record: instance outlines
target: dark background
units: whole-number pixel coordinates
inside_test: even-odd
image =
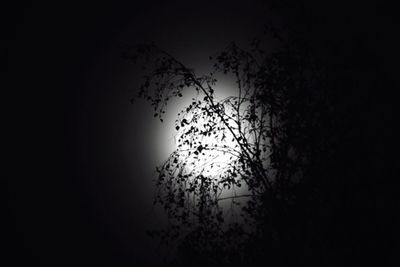
[[[198,69],[205,68],[207,56],[221,49],[232,40],[244,42],[259,33],[269,11],[261,1],[249,1],[237,3],[230,1],[191,1],[131,1],[127,4],[114,1],[108,3],[82,4],[61,3],[53,4],[23,3],[1,4],[2,39],[4,44],[2,66],[4,76],[2,90],[3,143],[6,162],[5,185],[7,227],[3,228],[7,266],[149,266],[159,261],[159,255],[154,252],[155,244],[144,234],[147,227],[161,225],[162,217],[150,207],[153,194],[151,178],[153,167],[164,155],[156,132],[161,129],[153,119],[151,110],[143,103],[128,104],[138,80],[137,70],[120,58],[120,46],[126,43],[154,41]],[[363,137],[352,137],[363,150],[375,153],[365,161],[356,161],[360,166],[366,162],[374,162],[371,172],[363,169],[371,184],[362,193],[362,201],[368,209],[371,203],[380,231],[371,234],[380,242],[387,239],[380,236],[394,224],[394,212],[399,204],[393,199],[397,189],[389,182],[396,164],[395,136],[392,130],[396,124],[396,117],[394,112],[397,70],[395,66],[396,46],[392,39],[396,34],[392,16],[367,4],[324,5],[316,2],[296,18],[297,6],[282,13],[292,25],[317,25],[303,30],[308,38],[318,40],[317,47],[323,50],[332,40],[328,37],[339,33],[338,45],[358,52],[349,62],[364,66],[378,64],[379,92],[356,90],[352,96],[343,101],[355,101],[350,111],[356,118],[355,133]],[[307,12],[320,15],[315,23],[308,21]],[[332,18],[331,28],[317,27]],[[368,105],[358,98],[357,93],[369,99]],[[365,202],[371,191],[374,195],[372,202]],[[372,52],[373,57],[363,57],[365,51]],[[375,173],[379,183],[375,183],[370,172]],[[373,148],[369,151],[364,145],[370,142]],[[345,148],[343,154],[355,151]],[[371,133],[363,135],[364,130]]]
[[[140,79],[134,66],[121,58],[122,45],[129,43],[155,42],[195,68],[205,68],[209,55],[217,52],[232,41],[246,42],[261,32],[266,9],[262,1],[251,1],[246,4],[227,1],[212,2],[162,1],[132,1],[124,3],[112,0],[108,3],[43,3],[7,4],[2,7],[2,26],[6,49],[3,54],[6,64],[4,108],[7,155],[6,195],[8,226],[5,230],[6,260],[13,266],[68,266],[73,265],[104,266],[150,266],[160,261],[160,256],[155,251],[156,244],[145,235],[145,230],[161,224],[162,216],[152,209],[153,186],[152,177],[155,166],[165,155],[160,123],[154,119],[152,109],[142,102],[129,104]]]

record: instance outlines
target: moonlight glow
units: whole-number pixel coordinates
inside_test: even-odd
[[[202,175],[219,180],[229,169],[233,170],[235,161],[237,161],[242,151],[237,139],[236,140],[234,135],[239,136],[239,126],[237,122],[237,111],[229,103],[237,98],[238,93],[235,89],[234,83],[230,80],[224,80],[215,90],[214,100],[215,106],[223,110],[221,113],[227,115],[222,117],[216,113],[211,111],[210,104],[203,100],[204,95],[196,95],[186,96],[185,106],[180,111],[175,122],[175,151],[183,163],[184,161],[186,171],[197,176]],[[227,125],[229,125],[233,132],[228,130]]]
[[[186,112],[184,116],[177,120],[177,124],[178,134],[176,138],[176,148],[186,165],[188,172],[193,172],[198,175],[201,174],[208,177],[218,178],[223,172],[232,167],[232,163],[240,155],[241,149],[231,132],[227,131],[222,119],[217,116],[209,116],[205,110],[196,110],[192,112]],[[195,138],[188,135],[195,131],[199,132]],[[188,122],[191,122],[189,127],[185,127]]]
[[[163,142],[161,148],[168,146],[169,156],[157,169],[159,190],[167,197],[171,197],[175,193],[186,196],[187,202],[176,202],[193,211],[197,210],[200,199],[205,197],[216,205],[218,212],[223,211],[225,220],[241,220],[236,216],[241,208],[233,209],[233,202],[237,205],[245,204],[251,194],[248,182],[253,174],[248,171],[248,158],[254,148],[264,141],[253,139],[257,132],[250,129],[261,129],[257,123],[261,123],[261,120],[250,120],[250,114],[256,114],[252,104],[251,92],[238,90],[235,82],[226,78],[222,83],[215,86],[212,94],[191,88],[176,97],[176,101],[172,102],[164,122],[168,124],[168,132],[159,130],[158,135],[164,139],[168,135],[168,142]]]
[[[178,118],[175,122],[175,129],[177,132],[175,138],[175,161],[182,163],[183,167],[179,170],[181,175],[188,175],[188,177],[199,177],[203,176],[208,178],[217,186],[215,194],[221,200],[219,204],[228,213],[231,201],[222,201],[225,200],[232,200],[231,197],[246,194],[247,190],[246,184],[239,183],[235,187],[231,182],[226,182],[228,177],[236,176],[238,172],[238,162],[240,157],[243,153],[240,144],[240,135],[239,128],[245,124],[236,118],[238,110],[234,110],[228,103],[236,99],[233,95],[218,101],[214,104],[225,111],[219,115],[214,112],[210,111],[208,104],[196,98],[192,98],[192,102],[178,114]]]

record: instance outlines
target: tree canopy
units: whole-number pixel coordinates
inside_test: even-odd
[[[190,90],[197,92],[191,103],[181,111],[176,120],[177,148],[158,169],[156,204],[162,205],[170,220],[169,228],[150,233],[168,244],[173,241],[178,245],[174,265],[251,266],[266,258],[274,266],[304,265],[335,266],[349,256],[349,248],[355,248],[357,257],[364,247],[359,243],[367,237],[353,224],[366,214],[360,211],[354,214],[350,207],[366,208],[368,201],[362,202],[371,191],[372,177],[361,164],[374,161],[372,156],[366,158],[367,138],[357,139],[357,134],[376,137],[377,131],[368,124],[362,111],[368,111],[375,82],[381,77],[380,71],[373,72],[371,66],[378,63],[376,57],[367,65],[361,66],[362,54],[371,52],[369,45],[357,51],[351,46],[363,38],[349,39],[349,32],[341,24],[325,23],[326,32],[318,36],[320,26],[312,24],[321,16],[302,17],[300,25],[295,25],[297,16],[287,22],[286,27],[268,24],[265,37],[278,43],[276,49],[268,50],[260,39],[254,39],[246,50],[233,42],[211,60],[216,64],[209,74],[199,74],[156,45],[138,45],[129,47],[125,56],[134,61],[142,58],[148,70],[138,96],[150,101],[154,108],[154,115],[162,121],[169,99],[183,97]],[[219,74],[230,75],[235,82],[237,94],[223,99],[216,97]],[[240,219],[233,220],[226,216],[226,209],[239,215]],[[306,14],[293,9],[282,9],[290,15]],[[329,44],[329,34],[335,34],[336,41]],[[217,163],[223,156],[225,161]],[[351,26],[359,25],[354,21]],[[222,205],[228,201],[230,205]]]

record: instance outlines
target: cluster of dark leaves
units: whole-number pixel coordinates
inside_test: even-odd
[[[301,174],[297,165],[302,157],[294,143],[289,140],[287,127],[297,127],[288,117],[290,103],[288,93],[293,91],[294,81],[299,77],[293,77],[293,73],[300,76],[295,59],[290,57],[286,51],[267,55],[260,47],[260,41],[254,41],[250,52],[242,49],[233,43],[217,56],[214,65],[215,71],[234,76],[240,95],[217,101],[214,97],[216,79],[211,74],[197,77],[195,73],[169,54],[153,45],[143,47],[139,46],[136,51],[144,57],[147,65],[153,64],[152,72],[145,76],[145,80],[139,91],[139,96],[149,100],[154,107],[157,116],[161,119],[168,101],[173,97],[181,97],[185,88],[190,88],[198,93],[198,97],[192,99],[192,103],[180,113],[176,122],[176,129],[179,133],[177,140],[177,149],[158,169],[157,192],[154,203],[162,205],[170,220],[171,227],[156,234],[166,244],[175,241],[186,243],[196,234],[195,245],[188,246],[201,256],[219,248],[228,248],[227,239],[235,237],[235,247],[230,247],[231,253],[257,235],[264,235],[265,225],[262,221],[272,220],[270,209],[265,207],[266,198],[284,203],[288,202],[287,189],[298,180]],[[249,193],[240,210],[240,214],[243,218],[240,224],[225,221],[222,208],[219,203],[223,191],[238,188],[245,184]],[[206,167],[198,158],[206,155],[206,151],[218,151],[231,154],[230,161],[216,176],[205,173]],[[236,146],[220,145],[228,137]],[[204,143],[206,137],[212,137],[215,143]],[[214,257],[206,256],[215,261],[221,253],[216,253]],[[231,197],[232,203],[236,203],[236,195]],[[267,232],[274,231],[272,226]],[[146,61],[153,56],[153,61]],[[230,254],[225,251],[224,255]]]
[[[207,75],[199,76],[172,56],[153,45],[138,47],[138,52],[152,71],[146,76],[139,95],[150,101],[154,107],[155,115],[161,119],[169,99],[182,96],[184,87],[196,91],[198,95],[189,106],[182,111],[176,121],[178,148],[158,170],[157,191],[155,202],[162,205],[170,218],[170,227],[157,233],[162,241],[178,244],[178,256],[173,262],[173,266],[186,265],[250,266],[265,258],[273,265],[286,266],[292,265],[333,264],[348,254],[346,241],[350,239],[352,247],[357,247],[341,227],[355,229],[343,222],[343,215],[353,218],[346,205],[364,205],[352,199],[350,188],[362,187],[365,183],[359,177],[371,177],[361,169],[348,162],[359,161],[366,146],[359,145],[353,149],[349,140],[362,144],[353,135],[360,131],[351,124],[357,122],[357,113],[349,101],[344,101],[342,92],[347,93],[352,101],[358,101],[357,93],[367,94],[349,83],[370,70],[358,71],[340,68],[340,59],[354,68],[358,66],[347,57],[355,53],[343,53],[337,59],[317,45],[323,38],[308,35],[301,27],[293,26],[295,35],[282,34],[276,27],[270,26],[267,31],[281,43],[278,50],[267,53],[260,40],[256,39],[251,43],[251,49],[245,50],[232,43],[214,59],[214,71]],[[220,202],[222,192],[230,188],[237,188],[245,185],[249,193],[246,201],[237,206],[243,219],[233,223],[225,220]],[[220,150],[232,154],[231,160],[218,175],[209,175],[204,171],[208,168],[199,160],[209,152]],[[215,97],[216,72],[233,76],[240,94],[218,101]],[[218,146],[227,138],[232,139],[234,147]],[[217,144],[204,143],[205,138],[213,137]],[[306,40],[314,38],[318,41],[308,44]],[[371,189],[364,186],[364,195]],[[346,150],[352,151],[350,155],[343,155]],[[236,197],[231,197],[232,204],[237,201]]]
[[[260,41],[254,41],[250,52],[242,49],[233,43],[217,56],[214,65],[215,71],[227,74],[232,74],[239,89],[240,94],[217,102],[214,97],[214,87],[216,80],[212,74],[197,77],[195,73],[166,52],[153,45],[136,47],[136,52],[144,59],[147,67],[151,65],[151,72],[144,77],[144,81],[139,91],[139,96],[148,100],[154,106],[155,114],[162,120],[165,106],[172,97],[182,97],[184,87],[196,90],[199,96],[180,115],[176,122],[176,130],[180,132],[178,139],[178,148],[158,170],[157,193],[154,202],[163,206],[173,226],[170,230],[172,234],[160,236],[164,242],[171,242],[170,237],[175,240],[179,235],[183,238],[194,229],[206,229],[213,232],[215,237],[226,234],[229,227],[225,223],[219,203],[221,193],[225,190],[245,184],[250,193],[241,214],[245,219],[247,225],[241,225],[241,231],[255,234],[259,229],[249,229],[252,220],[260,220],[264,195],[274,198],[279,196],[283,201],[285,193],[279,189],[278,184],[293,182],[293,177],[299,173],[294,166],[289,173],[287,166],[283,166],[282,162],[292,161],[298,163],[301,155],[289,155],[289,149],[298,152],[288,140],[286,125],[294,125],[285,116],[284,112],[288,112],[287,92],[292,92],[293,81],[298,78],[293,76],[294,60],[284,52],[267,55],[260,47]],[[216,176],[203,173],[205,168],[196,160],[201,155],[205,156],[207,150],[232,154],[230,163]],[[231,138],[235,144],[234,148],[218,145],[227,138]],[[215,144],[204,143],[203,138],[211,137],[215,140]],[[190,156],[194,159],[192,168],[188,167]],[[139,57],[135,54],[131,59],[135,60]],[[213,239],[208,238],[207,242],[211,244]],[[288,79],[288,72],[292,78]]]

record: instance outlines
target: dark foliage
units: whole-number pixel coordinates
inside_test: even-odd
[[[274,51],[265,51],[261,41],[255,40],[247,51],[232,43],[214,59],[216,68],[209,74],[200,76],[171,55],[154,45],[133,46],[126,55],[130,59],[144,58],[150,70],[140,90],[140,96],[150,101],[154,108],[155,114],[161,121],[168,101],[174,97],[182,97],[189,89],[198,92],[190,105],[179,114],[176,123],[178,149],[157,170],[159,174],[155,202],[163,206],[170,220],[170,228],[150,233],[160,237],[165,244],[177,244],[176,252],[171,264],[177,266],[257,266],[261,263],[272,266],[359,266],[363,260],[379,263],[390,254],[394,247],[389,246],[394,223],[394,211],[398,203],[390,200],[394,190],[388,186],[390,158],[384,149],[387,140],[392,138],[385,124],[391,113],[391,105],[384,95],[384,89],[389,86],[383,51],[376,38],[383,29],[378,22],[379,6],[325,5],[317,3],[292,5],[278,3],[273,7],[282,20],[268,25],[265,35],[280,43]],[[235,78],[239,94],[219,101],[215,96],[218,72]],[[229,220],[221,201],[231,201],[230,212],[239,214],[241,219]],[[229,159],[223,167],[213,165],[216,157],[229,154]],[[227,145],[227,138],[235,145]]]

